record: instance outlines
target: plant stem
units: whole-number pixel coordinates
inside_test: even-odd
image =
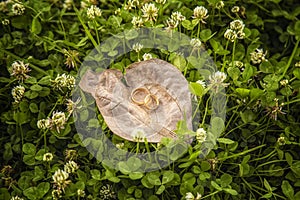
[[[223,161],[227,159],[232,158],[238,157],[248,153],[254,151],[263,147],[267,145],[265,144],[258,146],[248,150],[244,151],[240,153],[234,154],[233,155],[221,158],[219,158],[219,161]]]
[[[198,112],[200,104],[201,104],[202,97],[203,96],[199,97],[199,100],[196,108],[192,117],[192,119],[194,119],[196,115],[197,111]]]
[[[145,146],[148,154],[149,162],[152,162],[151,154],[148,142],[146,138],[145,137],[145,141],[143,142],[145,142]]]
[[[275,154],[273,153],[276,153],[276,150],[275,149],[267,155],[263,157],[260,157],[249,161],[247,162],[252,162],[256,161],[268,159],[266,158],[271,157]]]
[[[100,40],[99,33],[97,27],[96,21],[94,20],[93,19],[93,23],[96,34],[98,46],[100,44]]]
[[[200,36],[200,34],[201,24],[199,20],[198,27],[197,38],[201,37]]]
[[[222,67],[221,72],[224,72],[225,67],[226,63],[226,54],[224,54],[223,59],[223,63]],[[229,44],[229,40],[227,40],[225,48],[225,50],[226,52]]]
[[[24,134],[22,128],[20,124],[18,124],[18,130],[20,130],[21,136],[22,148],[24,144]]]
[[[45,132],[44,130],[44,148],[46,152],[47,144],[47,136],[46,138],[48,130],[48,128]]]
[[[236,40],[235,38],[233,45],[232,58],[232,68],[234,65],[234,60],[235,52],[236,44]]]
[[[138,154],[139,150],[139,142],[137,142],[136,151],[136,156]]]
[[[297,41],[295,45],[291,56],[290,57],[288,62],[285,68],[283,73],[279,79],[278,81],[280,81],[285,75],[288,69],[291,64],[294,57],[298,48],[300,39],[298,40]]]
[[[207,101],[206,104],[205,111],[201,125],[201,127],[203,127],[205,122],[205,120],[208,110],[208,102],[210,101],[211,97],[212,96],[210,96]]]

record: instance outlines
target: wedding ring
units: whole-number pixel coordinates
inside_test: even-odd
[[[144,101],[144,105],[147,109],[151,110],[155,110],[159,105],[159,101],[157,97],[156,96],[152,94],[148,94],[145,98]]]
[[[145,101],[147,96],[151,94],[150,93],[148,89],[141,87],[139,88],[137,88],[132,91],[131,95],[131,99],[135,104],[140,105],[144,105],[146,101]]]

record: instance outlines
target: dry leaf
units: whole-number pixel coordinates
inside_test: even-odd
[[[96,101],[98,107],[105,121],[112,132],[125,139],[132,141],[136,141],[136,137],[146,137],[148,142],[156,143],[160,142],[161,138],[166,137],[177,138],[176,133],[172,132],[176,129],[177,121],[186,119],[189,129],[192,129],[191,115],[192,111],[191,104],[191,96],[188,87],[188,83],[185,78],[177,68],[165,61],[157,59],[150,60],[134,63],[128,67],[124,76],[120,71],[111,69],[107,70],[101,73],[95,74],[90,71],[86,72],[79,85],[84,91],[92,94]],[[139,105],[131,99],[132,93],[136,88],[141,94],[137,94],[136,98],[142,98],[148,96],[147,90],[152,96],[147,97],[146,105]],[[150,110],[145,106],[155,106],[158,103],[157,109]],[[145,91],[145,95],[141,93]]]

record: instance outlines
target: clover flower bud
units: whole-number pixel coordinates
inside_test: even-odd
[[[49,162],[53,160],[53,154],[51,153],[45,153],[43,156],[43,161]]]
[[[19,103],[22,99],[24,95],[25,91],[25,88],[22,86],[17,86],[13,88],[11,92],[12,95],[14,99],[14,103]]]

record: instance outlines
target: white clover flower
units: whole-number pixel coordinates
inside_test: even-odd
[[[196,49],[201,47],[202,43],[201,42],[198,38],[194,38],[192,39],[191,39],[190,44],[193,48],[197,48]]]
[[[45,153],[43,156],[43,161],[49,162],[53,160],[53,154],[51,153]]]
[[[145,135],[144,130],[140,129],[135,129],[132,135],[135,142],[143,142],[146,136]]]
[[[73,161],[68,161],[64,166],[64,171],[68,173],[74,173],[78,168],[79,170],[79,167],[77,163]]]
[[[204,88],[206,88],[206,82],[202,80],[199,80],[195,82],[199,84]]]
[[[224,36],[227,39],[232,42],[236,41],[234,40],[237,39],[243,39],[245,37],[244,28],[245,26],[243,21],[241,20],[235,20],[230,23],[230,28],[225,31]]]
[[[29,77],[27,74],[27,73],[31,71],[28,66],[29,66],[29,63],[25,64],[24,65],[23,61],[15,61],[12,65],[12,71],[11,76],[15,76],[17,80],[21,81],[22,82]]]
[[[197,196],[196,196],[195,200],[200,200],[202,196],[202,195],[197,192]]]
[[[25,10],[25,9],[24,5],[23,5],[19,3],[15,3],[14,5],[13,3],[12,10],[13,14],[16,15],[20,15],[24,14]]]
[[[233,8],[232,6],[231,12],[236,13],[238,13],[240,11],[240,7],[238,6],[234,6]]]
[[[85,197],[85,191],[80,189],[77,190],[77,195],[80,197]]]
[[[131,23],[132,23],[135,28],[139,28],[142,27],[144,22],[143,21],[141,17],[137,16],[138,17],[134,16],[132,19]]]
[[[37,127],[40,129],[46,129],[51,128],[51,120],[49,119],[40,119],[42,120],[38,120],[37,123]]]
[[[70,180],[66,180],[69,178],[69,174],[63,170],[59,169],[56,171],[55,171],[54,175],[52,177],[53,180],[56,185],[58,185],[59,188],[64,189],[70,182]]]
[[[239,32],[238,30],[236,34],[238,39],[244,39],[245,35],[244,31],[243,30],[239,30]]]
[[[141,9],[143,13],[142,17],[146,18],[146,21],[150,21],[151,22],[156,21],[156,19],[158,15],[158,10],[156,6],[152,3],[147,3],[141,8],[143,9]]]
[[[55,171],[54,175],[52,177],[53,181],[59,185],[63,184],[69,177],[69,174],[63,170],[59,169],[56,171]]]
[[[114,13],[116,14],[114,15],[119,15],[121,12],[121,8],[117,8]]]
[[[143,45],[139,43],[135,43],[134,45],[133,43],[132,49],[138,53],[139,52],[140,52],[143,47]]]
[[[124,9],[129,11],[130,10],[134,8],[137,8],[135,7],[139,5],[139,2],[135,0],[128,0],[125,6],[124,5]]]
[[[73,76],[67,75],[66,78],[65,87],[69,89],[70,91],[75,85],[75,78]]]
[[[8,12],[7,5],[7,1],[3,1],[1,2],[0,3],[0,12],[1,10],[4,14],[4,12]]]
[[[52,190],[52,196],[53,200],[57,200],[63,197],[62,196],[61,193],[62,195],[62,191],[59,187],[58,189]]]
[[[203,21],[209,17],[208,12],[208,11],[205,7],[201,6],[197,6],[194,10],[193,18],[200,20],[202,23],[206,23],[207,22]]]
[[[136,8],[135,7],[132,1],[133,0],[128,0],[125,6],[124,5],[124,10],[128,10],[128,11],[132,9],[132,8]]]
[[[78,106],[78,105],[81,100],[81,98],[78,98],[74,103],[71,99],[67,99],[66,105],[67,107],[67,111],[69,114],[70,115],[77,109],[79,109],[83,106]]]
[[[235,20],[231,22],[230,23],[230,29],[235,30],[239,31],[237,30],[243,30],[245,26],[243,21],[238,19],[239,20]]]
[[[116,196],[111,185],[108,184],[103,186],[100,189],[100,198],[103,199],[115,199]]]
[[[144,60],[148,60],[152,59],[152,55],[148,53],[145,53],[143,56],[143,60],[146,61]]]
[[[229,40],[229,41],[234,42],[237,37],[237,36],[236,32],[231,29],[227,29],[224,34],[224,37]]]
[[[223,1],[219,1],[218,3],[217,1],[216,8],[220,10],[221,9],[224,7],[224,2]]]
[[[68,160],[76,160],[78,155],[76,150],[71,149],[67,149],[66,151],[65,149],[65,159]]]
[[[276,105],[270,108],[269,106],[267,109],[268,113],[266,114],[269,115],[271,119],[275,120],[276,121],[277,121],[278,115],[279,114],[286,114],[286,113],[282,111],[282,109],[284,105],[284,103],[279,104],[278,102],[279,100],[280,99],[274,98],[275,104]]]
[[[244,63],[240,61],[234,61],[234,65],[238,67],[238,68],[242,68],[244,65]]]
[[[12,196],[10,200],[25,200],[23,198],[16,196],[13,197]]]
[[[72,8],[73,0],[65,0],[63,4],[63,8],[68,9],[66,10],[71,10]]]
[[[281,80],[280,83],[282,86],[287,86],[289,82],[287,79],[283,79],[285,80]]]
[[[173,20],[180,22],[184,21],[184,20],[187,18],[180,13],[182,12],[177,11],[176,12],[172,12],[171,17]]]
[[[277,143],[281,146],[285,145],[286,143],[285,137],[282,136],[277,139]]]
[[[202,195],[197,192],[197,196],[195,198],[194,196],[191,192],[187,192],[189,193],[186,193],[185,200],[200,200],[202,196]]]
[[[300,61],[299,61],[295,63],[295,67],[300,67]]]
[[[53,128],[55,127],[58,133],[59,133],[61,129],[64,129],[64,126],[66,122],[66,117],[64,112],[60,112],[56,111],[58,112],[54,112],[51,119],[51,126],[55,126]]]
[[[202,128],[198,128],[196,132],[196,139],[199,143],[203,143],[206,139],[207,135],[206,131]]]
[[[218,71],[213,74],[209,76],[209,83],[208,87],[214,92],[216,93],[218,92],[220,87],[226,87],[230,84],[226,83],[224,83],[224,82],[227,77],[227,75],[223,72]]]
[[[122,149],[124,147],[124,143],[117,143],[116,146],[118,149]]]
[[[88,18],[93,20],[94,19],[97,17],[99,17],[103,14],[102,13],[101,9],[94,5],[91,6],[91,7],[87,9],[87,14]]]
[[[0,22],[4,25],[9,25],[10,23],[9,19],[5,19]]]
[[[82,0],[81,0],[80,5],[81,9],[85,9],[88,8],[89,5],[88,1]]]
[[[63,75],[58,75],[55,79],[55,80],[50,81],[52,82],[52,86],[56,89],[61,91],[62,93],[63,91],[63,89],[66,88],[69,90],[72,90],[75,85],[75,79],[74,77],[70,75],[62,74]]]
[[[250,53],[252,63],[255,64],[260,64],[262,62],[268,61],[265,57],[267,53],[267,50],[264,54],[263,49],[256,49],[254,52]]]
[[[166,0],[155,0],[156,3],[164,5],[166,2]]]
[[[78,55],[79,57],[79,52],[75,50],[69,50],[63,49],[63,52],[66,58],[66,62],[63,64],[67,64],[66,65],[70,70],[70,68],[74,68],[78,66],[77,65],[76,61],[79,61]]]
[[[227,75],[223,72],[218,71],[216,72],[212,75],[209,76],[209,80],[212,82],[216,82],[220,83],[224,82],[227,77]]]
[[[176,28],[179,24],[179,22],[178,21],[171,18],[169,18],[169,20],[168,18],[166,22],[168,27],[167,26],[167,30],[172,30]]]
[[[14,103],[19,103],[23,97],[25,92],[25,88],[22,86],[17,86],[13,88],[11,92],[12,95],[14,99]]]
[[[141,5],[140,4],[139,0],[132,0],[135,5],[137,6]]]
[[[191,192],[187,192],[189,193],[186,193],[185,200],[194,200],[195,197],[194,196]]]

